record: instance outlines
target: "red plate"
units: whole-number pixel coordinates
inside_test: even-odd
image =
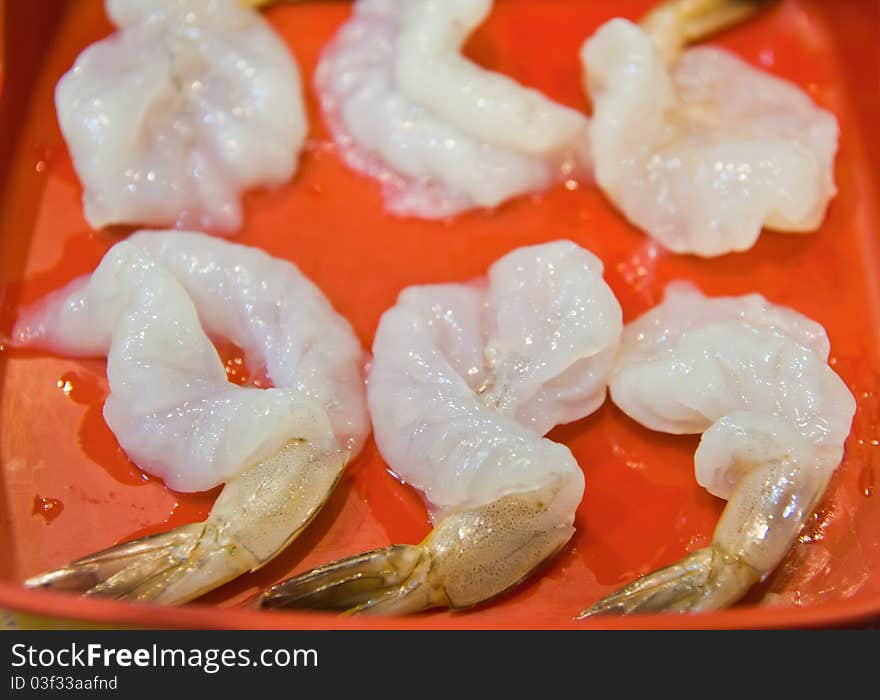
[[[394,219],[383,213],[378,186],[343,167],[322,124],[310,83],[307,92],[312,135],[296,178],[278,190],[254,192],[246,200],[246,228],[235,240],[292,260],[321,287],[369,348],[380,315],[405,285],[468,279],[483,273],[492,261],[516,247],[566,236],[599,254],[628,320],[659,301],[664,284],[675,278],[693,279],[709,294],[762,293],[823,323],[832,341],[832,363],[857,397],[858,409],[843,464],[793,550],[774,574],[739,607],[720,613],[575,622],[574,615],[604,594],[708,542],[724,503],[695,485],[692,458],[698,439],[660,435],[641,428],[608,403],[594,415],[550,434],[571,448],[586,473],[587,486],[572,542],[540,574],[496,603],[463,613],[436,612],[404,619],[344,618],[320,614],[251,611],[240,604],[267,584],[332,559],[395,542],[417,542],[430,528],[419,496],[390,476],[371,441],[317,519],[293,545],[272,563],[181,609],[135,605],[24,590],[21,579],[114,543],[205,517],[216,494],[179,495],[140,473],[122,453],[100,415],[107,388],[103,363],[0,349],[0,606],[57,618],[157,627],[382,627],[405,628],[768,627],[848,624],[880,614],[880,494],[875,492],[880,452],[880,417],[877,410],[880,295],[877,241],[880,149],[876,29],[880,23],[877,3],[786,0],[766,15],[717,39],[752,63],[796,83],[838,116],[843,136],[835,171],[840,190],[819,233],[804,236],[765,233],[751,251],[708,261],[673,255],[649,256],[645,236],[627,224],[593,186],[558,187],[541,196],[519,198],[491,213],[470,213],[442,223]],[[2,278],[0,332],[7,333],[20,306],[93,269],[109,246],[127,231],[91,231],[82,216],[81,190],[55,120],[53,86],[83,48],[111,31],[100,0],[5,4],[8,39],[0,142],[0,255]],[[467,46],[472,58],[574,107],[589,110],[581,89],[577,48],[612,13],[638,18],[648,1],[503,0]],[[351,10],[341,1],[278,6],[265,13],[297,58],[308,84],[320,50]],[[235,348],[224,348],[232,378],[243,382]]]

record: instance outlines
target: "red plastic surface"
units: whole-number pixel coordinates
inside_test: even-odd
[[[609,403],[587,419],[556,429],[549,436],[569,446],[585,471],[587,486],[571,543],[536,576],[494,604],[461,613],[434,612],[404,619],[347,618],[307,613],[256,612],[241,604],[264,586],[325,561],[394,542],[417,542],[430,528],[419,496],[389,475],[371,440],[326,506],[301,538],[269,565],[181,609],[127,604],[22,589],[21,579],[114,543],[204,517],[217,493],[179,495],[138,471],[121,452],[100,413],[107,389],[103,363],[0,349],[0,586],[0,606],[51,616],[128,625],[183,627],[347,627],[442,628],[730,627],[840,625],[880,615],[880,416],[877,409],[880,308],[876,163],[880,163],[877,28],[880,16],[876,2],[823,3],[819,0],[786,0],[770,12],[715,39],[750,62],[796,83],[838,116],[842,134],[835,175],[840,190],[820,231],[812,236],[765,233],[751,251],[708,261],[664,254],[652,258],[646,237],[626,223],[593,186],[557,187],[544,195],[520,198],[490,213],[469,213],[445,222],[400,221],[383,213],[378,186],[346,169],[335,154],[317,108],[311,80],[319,51],[351,10],[347,2],[317,2],[273,7],[265,14],[295,54],[306,80],[311,136],[298,173],[285,187],[246,196],[246,228],[234,239],[292,260],[323,289],[369,349],[379,317],[407,284],[465,280],[484,273],[491,261],[518,246],[567,237],[599,254],[628,320],[658,302],[667,281],[690,278],[711,295],[758,291],[823,323],[832,341],[832,363],[857,397],[858,409],[844,459],[815,515],[780,568],[738,607],[715,614],[574,621],[577,612],[622,584],[707,543],[723,504],[695,484],[692,459],[698,438],[659,435],[639,427]],[[69,3],[7,3],[0,157],[0,333],[8,333],[19,307],[91,269],[126,230],[92,232],[82,216],[81,189],[55,120],[53,86],[83,48],[111,31],[99,0]],[[638,18],[648,1],[501,0],[468,45],[471,57],[586,112],[576,49],[612,13]],[[225,347],[232,380],[242,381],[235,348]]]

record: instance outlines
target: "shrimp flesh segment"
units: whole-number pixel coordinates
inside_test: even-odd
[[[663,303],[625,327],[620,353],[610,383],[612,399],[623,411],[648,428],[674,434],[703,433],[695,458],[697,481],[714,495],[728,500],[709,547],[693,553],[669,567],[646,576],[602,600],[583,614],[709,610],[733,604],[780,563],[823,493],[832,474],[840,463],[855,409],[855,400],[842,380],[828,365],[829,343],[823,327],[789,308],[773,305],[759,295],[709,299],[688,284],[671,284]]]
[[[314,80],[328,124],[348,166],[381,181],[387,207],[394,214],[438,219],[474,207],[493,207],[519,194],[544,190],[557,181],[587,172],[587,118],[575,110],[556,104],[537,91],[525,87],[500,74],[486,70],[463,57],[460,50],[466,38],[491,12],[492,0],[356,0],[352,16],[323,53]]]
[[[84,50],[56,87],[56,106],[60,126],[84,188],[83,201],[87,220],[94,228],[125,223],[158,226],[194,226],[224,234],[239,229],[242,217],[240,194],[256,186],[275,186],[287,181],[294,174],[307,129],[299,71],[283,42],[258,13],[234,0],[106,0],[107,14],[120,30]]]
[[[110,393],[104,407],[104,417],[123,449],[139,466],[179,491],[201,491],[226,483],[207,521],[115,547],[27,581],[28,585],[75,589],[90,594],[174,603],[184,602],[270,560],[300,532],[327,498],[348,459],[359,450],[368,431],[361,368],[364,356],[350,328],[316,289],[289,263],[202,234],[147,232],[113,246],[92,275],[75,281],[24,312],[13,333],[17,345],[46,348],[70,355],[106,355]],[[231,384],[199,318],[211,329],[242,344],[255,366],[264,368],[276,387],[264,389]],[[338,344],[325,351],[313,335],[319,328]],[[350,403],[344,410],[325,400],[335,389]],[[289,328],[299,317],[303,324]]]
[[[818,107],[799,87],[757,69],[725,50],[699,46],[679,52],[683,44],[744,11],[742,3],[703,1],[681,3],[656,11],[641,27],[623,19],[612,19],[584,43],[581,54],[587,90],[593,102],[590,138],[596,180],[609,199],[634,223],[671,251],[709,257],[751,248],[763,227],[786,232],[808,232],[818,229],[835,189],[833,167],[838,141],[838,124],[833,114]]]
[[[374,359],[369,373],[368,397],[377,445],[385,461],[399,477],[425,495],[435,528],[420,545],[397,545],[330,564],[275,586],[261,597],[263,607],[327,608],[355,612],[407,613],[438,606],[461,608],[481,603],[517,584],[566,543],[574,531],[574,514],[583,492],[584,476],[567,447],[541,437],[555,425],[587,416],[601,405],[622,329],[620,306],[602,278],[602,263],[592,254],[568,241],[516,249],[492,265],[487,278],[473,283],[411,287],[402,292],[395,306],[383,315],[374,342]]]

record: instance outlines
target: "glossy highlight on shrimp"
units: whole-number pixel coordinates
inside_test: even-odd
[[[409,287],[382,317],[373,346],[374,355],[368,379],[368,398],[377,446],[390,469],[425,497],[435,529],[420,545],[398,545],[335,562],[276,585],[260,597],[262,607],[326,608],[351,612],[406,613],[433,607],[463,608],[483,602],[517,584],[566,543],[574,531],[574,515],[584,489],[584,474],[567,447],[542,437],[555,425],[572,421],[594,412],[603,403],[622,328],[621,308],[602,277],[602,263],[588,251],[566,240],[517,249],[492,264],[487,278],[472,283]]]

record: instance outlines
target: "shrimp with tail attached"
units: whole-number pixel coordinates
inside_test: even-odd
[[[259,598],[262,608],[320,608],[340,611],[405,614],[434,607],[465,608],[487,600],[514,586],[566,544],[574,530],[574,517],[584,489],[584,475],[567,447],[542,437],[555,425],[584,417],[601,406],[623,326],[620,306],[602,278],[602,264],[594,255],[568,241],[517,249],[492,265],[487,278],[472,283],[410,287],[401,293],[395,306],[383,315],[373,344],[374,357],[368,378],[368,398],[378,450],[397,475],[422,493],[430,508],[435,529],[419,545],[396,545],[328,564],[272,587]]]
[[[843,381],[828,365],[830,346],[822,326],[791,309],[771,304],[760,295],[707,298],[689,284],[675,283],[668,289],[664,302],[625,327],[619,357],[610,382],[611,399],[627,414],[650,429],[676,434],[703,433],[695,458],[697,481],[715,495],[728,500],[709,546],[664,569],[641,578],[590,607],[581,617],[610,613],[681,612],[712,610],[733,604],[780,563],[825,490],[831,476],[840,463],[855,410],[855,400]]]
[[[365,356],[348,323],[336,313],[321,292],[291,264],[245,246],[227,243],[196,232],[140,232],[111,248],[93,274],[74,281],[24,312],[13,331],[15,345],[43,348],[71,356],[106,356],[110,393],[104,405],[104,417],[122,447],[135,463],[177,491],[202,491],[226,483],[205,521],[112,547],[26,581],[26,585],[131,600],[181,604],[269,561],[293,540],[323,505],[348,461],[359,451],[368,432],[362,369]],[[207,333],[227,338],[244,349],[251,369],[265,372],[275,387],[266,389],[231,384]]]

